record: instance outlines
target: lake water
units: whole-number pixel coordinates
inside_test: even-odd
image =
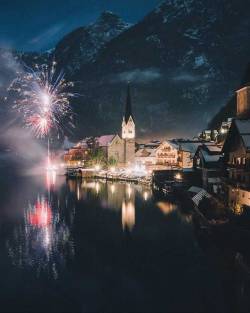
[[[0,311],[38,311],[81,312],[125,312],[224,311],[228,310],[231,295],[225,292],[225,280],[212,258],[199,246],[195,233],[189,208],[183,209],[168,201],[156,199],[148,187],[130,184],[72,180],[66,181],[65,177],[50,175],[46,177],[1,177],[0,244]]]

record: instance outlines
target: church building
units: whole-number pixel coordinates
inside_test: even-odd
[[[128,83],[124,115],[122,120],[121,129],[121,135],[118,134],[109,136],[110,140],[106,143],[106,147],[107,159],[114,158],[117,162],[118,166],[127,166],[133,163],[135,159],[135,138],[136,134],[135,129],[135,123],[132,111],[132,102],[131,97],[130,86]]]

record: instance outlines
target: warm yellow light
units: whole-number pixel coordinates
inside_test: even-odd
[[[135,224],[135,208],[134,203],[130,202],[132,201],[127,202],[123,201],[122,206],[122,223],[123,229],[127,228],[131,231],[133,228]]]
[[[148,192],[146,190],[143,195],[145,201],[149,200],[148,199]]]
[[[115,190],[115,185],[112,184],[111,187],[111,193],[114,194]]]
[[[182,175],[179,173],[178,172],[175,176],[175,177],[177,180],[181,180],[182,179]]]
[[[131,197],[132,189],[131,190],[131,185],[129,184],[127,189],[127,193],[129,198]]]
[[[95,185],[96,193],[99,194],[100,188],[100,184],[97,182]]]
[[[237,215],[241,215],[243,213],[243,209],[241,205],[238,203],[237,202],[234,208],[234,213]]]
[[[102,168],[101,167],[98,163],[96,166],[95,164],[95,170],[98,171]]]

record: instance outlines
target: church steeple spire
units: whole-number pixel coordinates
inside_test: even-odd
[[[125,114],[124,118],[126,123],[127,123],[130,117],[130,115],[133,119],[132,112],[132,107],[131,98],[130,87],[130,83],[128,83],[127,88],[127,95],[125,109]]]
[[[135,137],[135,125],[132,112],[132,106],[130,89],[130,85],[128,82],[127,91],[127,96],[125,106],[125,113],[123,117],[122,126],[122,138],[125,139],[134,139]]]

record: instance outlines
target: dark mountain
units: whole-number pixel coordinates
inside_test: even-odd
[[[236,94],[235,92],[234,94],[226,104],[219,111],[210,121],[208,125],[209,130],[210,129],[216,129],[220,128],[222,122],[228,119],[236,116],[237,99]],[[238,87],[237,89],[241,88],[245,86],[249,86],[250,84],[250,64],[248,64],[248,66],[241,83]]]
[[[111,12],[105,11],[101,15],[96,22],[90,25],[85,27],[81,27],[75,30],[63,38],[57,45],[55,51],[55,55],[58,62],[68,73],[73,75],[81,68],[83,64],[93,63],[101,48],[107,43],[127,29],[131,26],[127,23],[123,22],[121,18]]]
[[[250,2],[242,0],[166,0],[140,22],[130,27],[117,16],[109,12],[105,12],[96,22],[89,26],[80,28],[67,35],[59,42],[51,56],[55,56],[59,66],[65,70],[67,78],[76,82],[75,87],[80,96],[72,102],[74,111],[77,136],[119,131],[122,112],[125,99],[127,81],[131,82],[133,110],[137,124],[138,136],[150,136],[154,134],[161,134],[166,137],[175,135],[182,136],[193,134],[206,126],[208,122],[231,97],[238,86],[249,61],[250,45],[250,21],[249,16]],[[26,54],[21,57],[31,63],[35,60],[32,55]]]
[[[98,131],[109,132],[119,127],[126,82],[131,81],[133,93],[134,110],[138,128],[139,135],[146,135],[154,133],[160,133],[166,135],[194,133],[205,126],[209,120],[230,97],[237,86],[249,60],[250,44],[249,38],[250,24],[248,13],[250,2],[231,0],[190,0],[182,1],[167,0],[137,24],[131,27],[104,45],[95,56],[94,61],[81,63],[80,69],[70,74],[70,78],[77,81],[81,81],[80,92],[83,96],[75,103],[76,111],[80,118],[77,124],[82,130],[87,132]],[[58,45],[57,54],[61,54]]]

